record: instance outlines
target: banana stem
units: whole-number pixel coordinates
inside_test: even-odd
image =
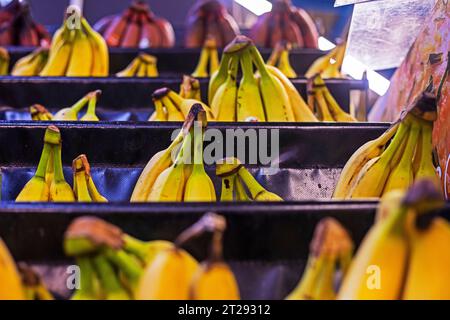
[[[269,73],[266,67],[263,59],[260,53],[256,47],[257,46],[251,45],[249,45],[251,46],[247,49],[251,51],[250,52],[254,62],[258,70],[261,75],[261,77],[269,77]]]
[[[75,260],[77,264],[80,269],[80,285],[81,285],[79,290],[84,293],[88,295],[95,295],[95,291],[94,280],[96,276],[95,275],[94,269],[91,261],[90,258],[84,257],[79,257]]]
[[[230,60],[232,56],[230,53],[224,52],[222,55],[222,57],[219,68],[217,72],[217,77],[224,77],[227,75],[229,66]]]
[[[50,156],[50,155],[53,151],[53,146],[48,143],[44,143],[43,151],[42,152],[38,166],[36,171],[35,176],[44,179],[47,169],[48,163]]]
[[[409,124],[404,121],[400,124],[400,125],[397,132],[391,142],[383,153],[379,161],[384,161],[384,163],[389,163],[394,155],[395,155],[395,151],[398,149],[402,142],[404,137],[408,133],[409,129]]]
[[[133,254],[139,258],[142,262],[145,262],[147,258],[148,251],[148,247],[146,243],[131,236],[127,234],[123,236],[123,239],[124,243],[123,248],[124,250]]]
[[[137,285],[143,273],[143,269],[129,254],[122,250],[114,250],[110,248],[106,248],[105,251],[106,257],[115,265],[124,272],[125,276],[132,282],[133,286]]]
[[[250,55],[244,52],[240,60],[241,65],[243,74],[242,82],[255,82],[253,66],[252,59]]]
[[[96,106],[97,100],[97,94],[93,94],[89,99],[88,107],[87,112],[87,114],[91,115],[95,115]]]
[[[85,106],[89,99],[89,94],[85,96],[78,101],[71,107],[69,108],[71,109],[78,114],[83,107]]]
[[[124,290],[113,268],[105,257],[100,254],[93,259],[93,263],[95,268],[96,273],[100,281],[101,285],[105,290],[107,292],[114,292]]]

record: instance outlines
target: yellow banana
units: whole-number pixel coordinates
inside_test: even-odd
[[[71,54],[66,73],[66,76],[71,77],[87,77],[91,75],[93,64],[93,53],[91,45],[87,36],[81,29],[77,29],[75,35],[72,52]]]
[[[444,219],[440,217],[436,217],[431,221],[430,225],[421,230],[414,225],[411,236],[411,249],[407,276],[402,298],[408,300],[450,300],[450,273],[448,272],[450,267],[450,251],[448,247],[450,240],[450,224]]]
[[[75,103],[72,107],[66,108],[64,108],[60,110],[53,116],[53,120],[56,121],[77,121],[78,119],[78,114],[83,107],[88,103],[90,96],[93,93],[89,93],[83,97]]]
[[[221,61],[218,70],[214,72],[211,76],[209,83],[208,94],[208,101],[209,105],[212,105],[213,99],[216,93],[219,88],[226,80],[228,76],[228,71],[230,62],[232,55],[231,53],[223,52]]]
[[[87,111],[84,116],[80,118],[80,121],[99,121],[99,119],[96,114],[96,106],[98,98],[101,94],[101,90],[97,90],[88,94],[88,98],[89,102],[88,103],[88,107]]]
[[[259,184],[258,182],[250,173],[245,167],[241,167],[238,172],[239,176],[247,187],[251,195],[253,200],[258,201],[283,201],[283,199],[277,195],[273,193],[268,191]]]
[[[415,121],[411,127],[407,143],[405,149],[398,165],[396,164],[391,164],[396,166],[391,172],[382,193],[387,193],[394,190],[407,190],[411,186],[413,182],[414,176],[412,165],[412,161],[414,153],[418,140],[420,132],[420,127]]]
[[[30,54],[18,60],[11,71],[11,75],[16,76],[35,76],[39,74],[45,65],[47,61],[49,52],[47,48],[38,48]]]
[[[184,121],[185,118],[181,110],[180,111],[177,107],[168,96],[164,96],[161,100],[164,107],[166,108],[167,112],[167,120],[170,121]]]
[[[200,84],[198,80],[192,77],[185,75],[183,77],[182,83],[180,86],[180,90],[179,95],[184,99],[192,99],[196,100],[201,101],[201,97]]]
[[[201,51],[201,52],[198,64],[195,69],[193,73],[191,75],[196,78],[202,78],[207,77],[209,76],[208,71],[208,64],[210,57],[210,51],[207,47],[203,47]]]
[[[0,300],[25,300],[26,298],[24,289],[21,278],[13,258],[10,253],[7,247],[1,238],[0,239]]]
[[[216,201],[216,195],[214,187],[210,178],[204,169],[203,150],[203,125],[197,120],[194,125],[194,157],[193,170],[186,182],[183,200],[187,202],[191,201],[198,202],[207,202]]]
[[[47,62],[47,63],[39,74],[41,76],[65,76],[68,69],[69,64],[71,60],[74,42],[72,38],[70,30],[66,29],[61,29],[61,33],[54,36],[61,40],[59,40],[52,44]]]
[[[5,48],[1,47],[0,48],[0,75],[6,75],[8,74],[10,58],[8,51]]]
[[[368,198],[379,197],[381,196],[388,177],[391,170],[391,161],[396,151],[402,143],[409,130],[409,123],[403,121],[400,125],[398,131],[389,145],[379,158],[378,158],[367,171],[360,173],[356,179],[355,183],[349,191],[347,197],[354,198]]]
[[[33,177],[24,187],[16,198],[16,202],[45,202],[49,201],[49,187],[45,179],[46,172],[51,152],[52,154],[53,145],[60,143],[60,134],[58,129],[53,126],[49,126],[46,131],[44,138],[44,145],[40,160],[36,171]]]
[[[319,119],[324,122],[335,122],[335,119],[334,119],[326,102],[324,94],[322,90],[315,90],[314,94],[315,104],[317,111],[318,111]]]
[[[103,38],[99,33],[92,29],[85,17],[81,18],[81,23],[86,32],[89,41],[92,47],[93,56],[92,63],[91,76],[96,77],[104,77],[108,76],[109,72],[109,56],[108,47],[105,40]]]
[[[344,199],[356,181],[358,174],[366,163],[370,160],[380,156],[386,145],[397,132],[400,123],[398,122],[393,125],[378,138],[368,142],[359,148],[350,158],[342,170],[333,194],[333,198],[338,199]]]
[[[293,68],[292,67],[289,60],[289,52],[288,48],[285,48],[281,51],[278,65],[278,69],[280,69],[282,73],[288,77],[289,78],[297,78],[297,74]]]
[[[174,244],[171,242],[163,240],[156,240],[145,242],[141,241],[130,236],[125,234],[123,238],[124,245],[123,249],[139,258],[140,261],[146,266],[152,263],[155,258],[158,254],[164,250],[170,249],[174,249]]]
[[[139,57],[133,59],[131,63],[123,70],[117,73],[116,76],[119,77],[132,77],[136,76],[136,74],[141,64]]]
[[[157,255],[152,263],[148,265],[141,280],[135,295],[137,300],[185,300],[189,299],[190,284],[193,276],[198,268],[198,263],[190,254],[183,250],[178,248],[173,248],[160,251]]]
[[[64,177],[63,170],[61,155],[61,151],[62,147],[60,142],[59,144],[52,146],[53,151],[54,169],[54,177],[52,182],[50,186],[50,201],[55,202],[75,202],[75,196],[71,187],[66,181]]]
[[[268,64],[267,68],[270,73],[280,80],[289,97],[290,101],[296,121],[301,122],[318,122],[318,120],[306,103],[290,80],[277,68],[269,65]]]
[[[397,299],[401,298],[401,291],[407,266],[408,244],[405,225],[408,212],[408,207],[402,206],[392,213],[385,219],[377,222],[369,231],[365,237],[356,254],[344,279],[338,294],[338,299],[349,300],[360,300],[371,299],[376,300],[393,299]]]
[[[150,117],[148,121],[168,121],[168,116],[166,111],[160,99],[153,99],[155,110],[151,116]]]
[[[180,95],[175,92],[171,90],[169,90],[168,94],[169,98],[173,101],[179,110],[181,110],[184,116],[187,117],[193,105],[198,104],[200,104],[204,110],[205,110],[208,121],[212,121],[215,119],[212,111],[211,108],[199,100],[193,99],[183,99]]]
[[[257,48],[252,44],[249,49],[260,76],[259,85],[265,110],[266,117],[267,121],[276,122],[295,122],[295,117],[288,96],[280,80],[268,72],[263,59]]]
[[[86,170],[83,159],[80,157],[76,157],[78,158],[74,159],[72,164],[73,174],[74,192],[77,202],[92,202],[93,200],[89,192],[88,187],[87,181]]]
[[[237,92],[238,90],[236,80],[238,69],[239,61],[239,57],[233,57],[231,60],[227,78],[225,82],[219,87],[216,93],[212,102],[211,107],[214,118],[218,121],[236,121],[236,108]]]
[[[245,50],[242,54],[241,59],[241,65],[243,76],[240,83],[237,94],[237,121],[245,121],[249,118],[254,118],[261,122],[266,121],[266,117],[259,87],[254,75],[252,58],[249,51]]]
[[[441,182],[436,172],[433,162],[433,154],[432,133],[433,127],[432,123],[422,121],[421,137],[420,144],[417,148],[421,150],[418,156],[418,166],[416,171],[415,169],[415,173],[414,180],[427,179],[431,179],[435,184],[441,188]],[[417,157],[417,151],[416,154]]]

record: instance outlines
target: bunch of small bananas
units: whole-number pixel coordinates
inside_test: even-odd
[[[11,75],[16,76],[36,76],[40,74],[46,64],[48,60],[49,53],[49,49],[42,47],[40,47],[24,57],[18,60],[13,67],[12,72],[11,70]]]
[[[198,64],[196,68],[192,74],[192,76],[197,78],[208,77],[215,73],[219,67],[219,57],[215,38],[209,36],[205,41],[200,56]]]
[[[48,121],[52,120],[57,121],[100,121],[96,114],[96,107],[98,98],[102,92],[100,90],[96,90],[88,93],[71,107],[61,109],[53,116],[44,106],[37,104],[31,106],[29,110],[32,120],[41,121]],[[87,105],[88,105],[86,113],[79,119],[78,118],[79,112]]]
[[[290,64],[289,57],[289,53],[292,48],[291,44],[287,42],[280,42],[274,48],[271,55],[267,61],[267,65],[276,66],[286,77],[291,78],[297,78],[297,74]]]
[[[44,141],[44,146],[37,169],[33,177],[27,183],[20,192],[16,199],[16,202],[72,202],[77,201],[81,202],[88,201],[85,194],[88,193],[93,201],[105,202],[107,200],[99,194],[90,176],[89,165],[85,156],[83,155],[74,160],[74,191],[67,182],[64,176],[61,156],[62,144],[61,135],[59,129],[54,126],[50,126],[45,130]],[[84,182],[80,178],[84,177]]]
[[[436,210],[442,209],[445,204],[442,194],[433,181],[427,180],[420,180],[411,187],[407,193],[392,195],[388,194],[382,198],[377,220],[365,236],[345,276],[337,297],[339,299],[352,300],[371,299],[369,300],[392,299],[421,300],[450,299],[450,275],[448,271],[450,267],[450,251],[448,247],[450,242],[450,225],[448,221],[441,217],[435,215]]]
[[[426,178],[434,181],[436,186],[440,186],[440,180],[435,169],[433,161],[432,138],[433,123],[420,118],[409,112],[400,121],[396,123],[377,139],[369,141],[358,149],[348,161],[343,170],[336,186],[333,197],[337,199],[360,198],[376,198],[393,190],[406,190],[412,185],[414,181]],[[435,99],[431,98],[431,104],[435,104]]]
[[[81,272],[81,280],[80,287],[72,296],[73,300],[124,299],[155,300],[170,299],[192,299],[196,300],[213,299],[240,299],[239,289],[234,276],[228,265],[223,261],[222,250],[222,239],[226,226],[225,218],[216,214],[209,213],[179,235],[174,242],[159,240],[144,242],[132,237],[113,225],[94,217],[81,217],[72,222],[66,232],[64,242],[64,249],[68,256],[75,257]],[[200,264],[186,251],[182,247],[190,240],[207,232],[212,234],[209,255],[206,261]]]
[[[1,282],[0,291],[0,300],[53,300],[53,297],[46,287],[41,278],[31,267],[23,263],[16,264],[6,245],[0,237],[0,284]]]
[[[132,60],[132,61],[125,69],[121,71],[116,74],[117,77],[158,77],[159,73],[157,67],[157,57],[148,54],[142,53]]]
[[[324,218],[317,225],[314,232],[313,238],[310,244],[310,251],[306,267],[300,280],[295,288],[286,298],[288,300],[334,300],[336,296],[335,284],[338,276],[345,277],[352,258],[353,250],[353,243],[348,233],[345,229],[338,221],[333,218]]]
[[[325,82],[319,74],[317,74],[308,80],[308,105],[312,111],[316,114],[320,121],[327,122],[357,122],[357,120],[351,115],[343,111],[326,86]]]
[[[182,98],[187,99],[193,99],[199,101],[201,101],[201,89],[199,80],[190,76],[186,75],[183,75],[182,82],[180,86],[180,89],[179,94]]]
[[[342,43],[338,45],[326,55],[321,57],[314,61],[307,71],[305,75],[308,78],[312,77],[317,74],[320,74],[322,78],[326,79],[329,78],[345,78],[341,71],[342,66],[346,49],[346,42],[342,42]]]
[[[104,77],[109,75],[109,57],[108,48],[105,41],[99,33],[93,30],[85,18],[79,15],[80,27],[70,25],[72,19],[66,19],[63,24],[55,33],[52,40],[47,63],[39,75],[42,76],[57,76],[80,77]]]
[[[207,119],[206,113],[201,104],[194,104],[191,108],[188,114],[181,130],[167,149],[161,151],[154,155],[143,170],[136,184],[131,197],[131,202],[135,202],[194,201],[207,202],[216,201],[216,195],[214,186],[204,167],[203,156],[203,141],[204,129],[207,123]]]
[[[228,202],[229,201],[283,201],[283,199],[274,193],[268,191],[263,187],[259,183],[243,165],[237,158],[231,157],[220,160],[216,164],[216,175],[222,179],[221,194],[220,201]]]
[[[10,57],[8,52],[4,47],[0,47],[0,76],[3,76],[8,74],[9,69]]]
[[[214,116],[217,121],[259,121],[284,122],[305,121],[316,122],[317,119],[288,78],[276,67],[266,65],[260,53],[251,40],[244,36],[238,36],[225,48],[219,68],[211,77],[209,84],[208,100]],[[239,84],[237,77],[240,63],[242,71],[242,78]],[[256,66],[257,74],[254,73],[254,65]]]
[[[195,96],[196,94],[185,87],[179,94],[168,88],[162,88],[155,91],[152,96],[153,101],[155,108],[155,110],[150,117],[148,121],[179,121],[183,122],[187,117],[193,105],[200,104],[206,113],[207,119],[210,120],[214,120],[212,112],[210,108],[199,100],[191,98],[184,98],[181,94],[188,96]]]

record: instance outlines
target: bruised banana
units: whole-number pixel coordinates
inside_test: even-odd
[[[357,178],[358,174],[366,163],[370,160],[380,156],[382,153],[386,145],[397,132],[400,123],[398,122],[393,125],[377,139],[369,141],[358,149],[348,160],[341,173],[333,194],[333,198],[338,199],[344,199],[349,192]]]
[[[234,201],[235,197],[235,193],[237,192],[236,187],[236,180],[239,169],[242,167],[242,163],[237,158],[232,157],[226,158],[221,160],[216,163],[216,175],[222,179],[221,194],[220,201]]]

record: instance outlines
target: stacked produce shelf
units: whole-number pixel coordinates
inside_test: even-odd
[[[181,128],[182,122],[147,121],[155,111],[155,91],[164,87],[179,92],[183,75],[194,73],[204,49],[200,48],[126,48],[110,47],[109,52],[109,75],[101,77],[30,76],[0,76],[0,142],[0,200],[0,236],[16,260],[26,262],[36,270],[56,298],[67,299],[74,293],[65,286],[66,269],[79,257],[67,253],[67,243],[70,239],[69,229],[77,218],[88,216],[95,217],[120,228],[123,232],[141,240],[175,240],[183,231],[193,225],[207,213],[214,212],[226,219],[226,229],[223,233],[223,257],[234,273],[242,299],[284,299],[291,293],[311,263],[311,240],[317,237],[317,226],[324,222],[335,223],[347,231],[355,252],[373,226],[379,205],[378,196],[370,199],[333,199],[335,188],[348,161],[361,146],[381,136],[394,127],[388,123],[348,122],[298,122],[259,121],[219,122],[209,118],[207,127],[223,134],[228,130],[254,131],[259,139],[268,132],[276,132],[278,141],[265,142],[279,145],[275,171],[267,174],[267,163],[242,164],[261,186],[281,197],[284,201],[260,202],[256,201],[226,202],[220,200],[223,177],[217,174],[216,164],[222,157],[217,154],[213,164],[206,164],[205,169],[212,181],[218,201],[208,202],[130,202],[135,187],[150,158],[170,145],[173,132]],[[71,162],[83,153],[89,159],[90,175],[101,195],[108,199],[109,203],[88,203],[14,202],[25,185],[34,175],[41,156],[44,137],[49,130],[57,130],[62,148],[62,163],[65,180],[73,187],[77,171]],[[365,111],[368,86],[367,80],[327,77],[323,84],[314,83],[318,78],[305,76],[313,64],[328,54],[315,48],[294,48],[289,51],[291,66],[299,76],[288,79],[308,105],[316,98],[312,92],[325,87],[346,115],[363,120]],[[31,121],[30,106],[41,103],[54,115],[60,110],[73,105],[88,93],[100,90],[96,112],[99,122],[63,121]],[[159,75],[155,77],[116,77],[117,73],[123,70],[142,52],[156,58]],[[182,247],[200,262],[209,259],[206,248],[211,241],[205,234]],[[7,46],[11,67],[36,48]],[[210,77],[199,77],[201,100],[208,105]],[[258,48],[265,62],[272,56],[273,49]],[[448,220],[450,209],[441,203],[439,214]],[[247,158],[254,142],[246,141],[244,147]],[[352,96],[354,91],[361,92],[357,106]],[[238,37],[231,44],[238,45],[247,40]],[[219,48],[217,53],[221,56],[228,50]],[[203,109],[196,114],[196,120],[201,119]],[[211,142],[204,142],[205,150]]]

